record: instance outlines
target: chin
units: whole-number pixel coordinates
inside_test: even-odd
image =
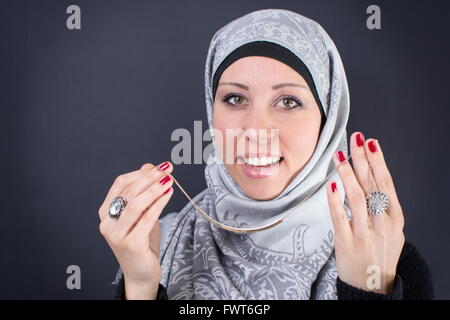
[[[274,190],[274,186],[268,187],[258,187],[252,186],[242,187],[241,185],[241,187],[248,197],[249,197],[255,200],[259,200],[264,201],[271,200],[275,198],[281,193],[283,189],[278,190]]]
[[[236,181],[239,186],[247,196],[255,200],[260,200],[262,201],[267,200],[271,200],[277,197],[284,189],[286,185],[283,181],[282,177],[274,177],[263,179],[253,179],[242,175],[238,175]]]

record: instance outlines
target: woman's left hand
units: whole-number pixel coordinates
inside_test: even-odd
[[[348,219],[335,182],[331,181],[327,187],[328,200],[335,231],[335,252],[338,275],[341,280],[353,286],[368,291],[386,294],[392,293],[399,258],[405,241],[403,230],[404,224],[403,212],[396,194],[393,181],[384,159],[383,153],[377,140],[373,139],[364,140],[363,135],[359,132],[354,132],[350,139],[350,146],[353,168],[347,160],[343,152],[337,152],[334,156],[335,166],[344,162],[337,170],[342,181],[352,218]],[[375,216],[369,213],[366,202],[366,197],[370,192],[375,191],[373,187],[387,195],[389,199],[388,209],[383,214]]]

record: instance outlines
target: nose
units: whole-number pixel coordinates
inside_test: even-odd
[[[256,152],[260,153],[267,152],[269,147],[278,146],[279,128],[276,127],[276,124],[271,117],[270,113],[260,108],[251,108],[246,114],[242,125],[243,133],[243,138],[246,146],[250,147],[250,153]]]

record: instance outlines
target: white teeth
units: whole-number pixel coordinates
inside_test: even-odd
[[[263,157],[259,158],[255,157],[250,157],[248,158],[244,158],[244,162],[249,165],[255,166],[259,166],[272,165],[277,163],[280,161],[281,157]]]

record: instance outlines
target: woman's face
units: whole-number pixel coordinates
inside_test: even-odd
[[[229,66],[222,74],[217,87],[213,110],[213,127],[221,133],[222,139],[217,139],[216,142],[224,163],[231,176],[249,197],[258,200],[269,200],[277,197],[302,169],[313,154],[320,134],[321,112],[307,83],[296,71],[278,60],[266,57],[254,56],[239,59]]]

